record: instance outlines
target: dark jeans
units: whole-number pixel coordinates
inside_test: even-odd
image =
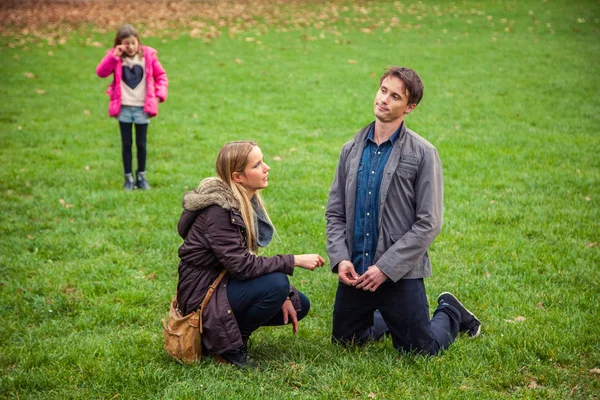
[[[439,306],[430,320],[429,309],[423,279],[405,279],[394,283],[390,281],[384,283],[374,292],[366,291],[348,286],[340,282],[337,289],[333,315],[333,326],[332,341],[344,344],[353,344],[360,345],[365,343],[369,340],[374,322],[373,317],[375,310],[379,310],[391,334],[393,344],[396,349],[409,352],[414,351],[418,353],[434,355],[447,348],[455,339],[458,333],[460,322],[460,314],[454,307],[447,305]]]
[[[132,173],[132,146],[133,138],[132,127],[133,123],[119,122],[122,144],[122,155],[124,170],[125,174]],[[146,146],[147,142],[147,134],[148,124],[135,124],[135,135],[137,151],[138,171],[145,171],[146,165],[147,150]]]
[[[243,338],[249,337],[251,333],[262,326],[273,326],[284,325],[281,307],[291,291],[288,277],[283,273],[277,272],[261,276],[256,278],[243,281],[238,281],[230,278],[227,288],[227,297],[241,332]],[[301,305],[301,310],[297,312],[297,317],[300,321],[308,312],[310,308],[310,301],[304,294],[299,292]]]

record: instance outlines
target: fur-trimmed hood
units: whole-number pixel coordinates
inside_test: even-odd
[[[183,198],[183,209],[190,211],[199,211],[211,205],[218,205],[225,209],[229,210],[234,209],[239,210],[240,206],[239,202],[231,189],[221,178],[211,177],[203,180],[197,189],[187,192]]]
[[[240,209],[240,203],[229,186],[222,179],[215,177],[211,177],[203,180],[197,189],[187,192],[183,198],[183,209],[178,226],[178,230],[181,237],[185,239],[191,227],[201,210],[213,205],[217,205],[227,210],[233,210],[238,213]],[[275,230],[262,210],[258,205],[256,198],[252,198],[251,202],[254,210],[254,221],[257,237],[257,243],[259,247],[266,247],[271,241]]]
[[[183,210],[177,227],[179,235],[185,239],[193,224],[200,212],[204,209],[213,205],[217,205],[227,210],[234,210],[239,212],[240,206],[239,202],[233,192],[225,182],[219,178],[211,177],[203,180],[197,189],[185,193],[183,200]]]

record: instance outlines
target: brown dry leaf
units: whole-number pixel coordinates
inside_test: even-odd
[[[295,152],[297,149],[294,147],[293,147],[288,150],[291,152]]]
[[[46,92],[45,90],[36,88],[35,91],[36,93],[41,94],[45,94]]]
[[[90,115],[90,111],[86,109],[83,111],[84,116],[85,115]]]
[[[33,236],[29,235],[27,235],[27,238],[31,240],[35,239],[34,238]]]
[[[506,322],[513,323],[520,323],[525,321],[526,319],[526,318],[522,316],[518,316],[511,320],[505,320]]]
[[[375,399],[377,397],[375,393],[371,392],[370,392],[367,397],[370,399]]]
[[[529,384],[527,386],[528,388],[533,389],[541,388],[543,386],[539,384],[534,380],[531,380]]]
[[[83,168],[87,171],[91,170],[89,169],[91,168],[87,165]]]
[[[456,124],[458,125],[455,125],[455,129],[458,130],[460,130],[460,125]]]
[[[17,129],[20,131],[23,129],[22,126],[18,126]]]
[[[30,79],[34,79],[35,77],[36,76],[32,73],[30,72],[26,72],[25,71],[24,76]]]
[[[588,370],[588,372],[596,374],[600,374],[600,368],[595,368]]]
[[[486,272],[485,275],[486,278],[489,279],[491,278],[491,274],[490,272]]]
[[[64,199],[60,199],[59,202],[64,208],[72,208],[73,206],[72,204],[66,203]]]
[[[153,272],[153,273],[148,274],[146,277],[147,280],[154,280],[158,278],[157,273]]]
[[[598,247],[599,244],[596,242],[591,242],[593,243],[588,243],[584,246],[589,247]]]
[[[67,294],[72,294],[77,290],[73,287],[67,287],[63,289],[63,292]]]
[[[275,161],[280,161],[283,159],[279,156],[274,156],[273,159]]]
[[[30,181],[26,181],[25,183],[26,187],[30,187],[31,185]]]
[[[591,201],[591,197],[587,196],[584,198],[586,201]]]
[[[542,302],[538,302],[536,306],[538,309],[543,309],[544,307],[543,303]]]
[[[48,51],[47,54],[48,56],[52,56],[55,54],[51,51]]]
[[[352,59],[346,61],[350,64],[357,64],[358,61],[356,60],[350,60]]]
[[[238,63],[243,63],[243,60],[239,59],[235,59],[235,62]]]

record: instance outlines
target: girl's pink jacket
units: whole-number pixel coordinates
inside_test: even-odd
[[[143,110],[151,117],[158,115],[158,103],[166,101],[168,90],[168,81],[166,73],[156,55],[157,51],[149,46],[142,46],[145,62],[146,90],[146,96]],[[115,117],[119,115],[121,107],[121,93],[122,63],[121,58],[114,56],[114,49],[109,49],[106,55],[97,66],[96,71],[99,77],[104,78],[114,74],[114,78],[106,92],[110,97],[109,106],[109,117]]]

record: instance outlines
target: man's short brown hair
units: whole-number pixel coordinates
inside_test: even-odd
[[[413,69],[402,67],[389,67],[380,80],[380,86],[387,77],[393,76],[403,81],[405,90],[408,92],[408,104],[413,104],[418,105],[422,98],[424,89],[423,84],[418,74]]]

